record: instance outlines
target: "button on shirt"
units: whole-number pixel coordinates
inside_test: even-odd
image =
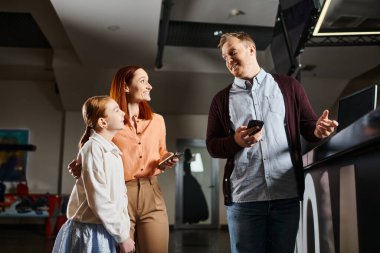
[[[135,127],[126,125],[123,130],[118,132],[113,139],[113,142],[117,145],[124,155],[122,157],[124,169],[124,173],[125,181],[129,181],[138,178],[144,178],[159,174],[163,172],[158,167],[158,162],[163,155],[167,153],[166,144],[166,131],[164,119],[160,114],[154,114],[151,120],[138,119],[137,116],[133,118]]]
[[[298,197],[295,174],[289,151],[287,138],[284,124],[285,112],[285,107],[283,97],[281,91],[273,77],[262,69],[251,81],[235,78],[234,82],[230,91],[229,100],[229,109],[232,128],[236,131],[239,126],[248,125],[249,120],[256,119],[264,121],[262,140],[249,148],[244,148],[235,155],[235,166],[231,176],[232,196],[233,202],[244,202],[261,201]]]

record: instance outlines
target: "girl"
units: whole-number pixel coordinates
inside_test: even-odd
[[[84,104],[82,110],[84,120],[86,125],[86,129],[79,143],[80,148],[78,160],[82,165],[81,177],[76,182],[70,197],[67,210],[68,221],[63,225],[58,234],[53,249],[54,253],[76,252],[81,253],[100,252],[115,253],[118,245],[122,253],[134,251],[134,241],[129,237],[130,219],[127,208],[128,200],[124,182],[123,167],[120,151],[116,145],[111,142],[116,133],[124,127],[124,113],[113,99],[107,96],[96,96],[88,99]]]

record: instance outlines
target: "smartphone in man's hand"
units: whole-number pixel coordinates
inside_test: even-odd
[[[253,135],[260,131],[262,128],[264,124],[264,122],[260,120],[250,120],[247,126],[247,129],[255,128],[255,130],[250,133],[249,136]]]

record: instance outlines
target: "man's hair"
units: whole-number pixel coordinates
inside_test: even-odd
[[[228,39],[234,37],[242,41],[252,43],[255,49],[256,49],[256,46],[254,41],[250,35],[248,33],[244,32],[232,32],[230,33],[226,33],[222,34],[218,45],[218,48],[221,49]]]

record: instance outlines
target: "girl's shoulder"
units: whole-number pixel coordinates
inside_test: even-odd
[[[101,142],[103,141],[98,139],[93,136],[91,136],[88,141],[84,144],[80,150],[80,153],[84,154],[91,153],[97,153],[102,152],[103,149],[104,151],[104,143]]]

